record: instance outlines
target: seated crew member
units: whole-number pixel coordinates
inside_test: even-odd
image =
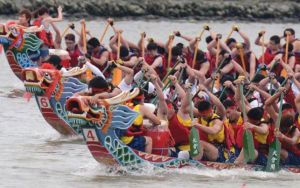
[[[273,60],[276,55],[280,52],[281,48],[280,41],[280,37],[276,35],[271,36],[269,40],[270,41],[266,43],[262,43],[261,38],[265,33],[264,31],[263,31],[259,33],[257,39],[256,37],[255,43],[256,45],[263,46],[266,48],[264,54],[263,53],[264,61],[264,62],[261,61],[263,60],[262,55],[259,59],[259,63],[264,63],[264,64],[268,66]]]
[[[245,105],[245,108],[248,121],[244,121],[244,128],[250,130],[251,132],[252,130],[255,149],[255,164],[264,165],[266,165],[267,159],[267,155],[265,151],[266,150],[262,151],[262,149],[267,148],[268,148],[268,144],[272,141],[272,137],[273,135],[267,123],[263,118],[264,112],[263,108],[259,107],[252,108],[251,109],[249,105]],[[235,161],[234,163],[235,163],[239,164],[244,163],[244,155],[243,148]],[[237,89],[236,91],[235,100],[240,102],[239,103],[239,108],[242,109],[242,105],[240,93]],[[237,87],[238,89],[239,88],[239,84],[241,84],[241,80],[237,80]]]
[[[298,114],[296,114],[291,104],[285,103],[282,107],[282,116],[281,118],[279,131],[275,131],[275,135],[278,137],[282,144],[282,147],[280,155],[282,163],[288,165],[300,165],[300,152],[299,147],[300,139],[299,126],[298,128],[299,122],[298,124],[299,120]],[[274,107],[272,107],[275,102],[276,105],[276,102],[282,93],[286,93],[286,88],[282,87],[281,87],[277,93],[276,93],[266,101],[266,109],[267,111],[270,115],[273,120],[276,120],[278,117],[278,113],[276,112]],[[298,95],[295,100],[297,111],[299,111],[299,95]]]
[[[160,78],[162,80],[166,73],[166,63],[163,55],[159,54],[158,51],[158,45],[152,41],[150,42],[148,42],[148,43],[145,50],[145,59],[146,63],[152,67]],[[139,44],[140,50],[142,47],[142,38],[146,36],[144,35],[142,35],[140,41],[139,39]]]
[[[208,101],[200,101],[197,105],[199,119],[193,122],[193,125],[201,131],[201,138],[202,142],[201,144],[201,148],[203,155],[202,161],[203,160],[207,160],[211,161],[224,162],[226,159],[224,155],[225,138],[224,127],[222,122],[219,116],[213,112],[212,106],[210,102]],[[202,136],[205,135],[205,137]]]
[[[143,127],[143,122],[144,118],[146,118],[150,120],[154,126],[160,125],[160,121],[158,117],[152,113],[148,111],[147,107],[144,106],[144,94],[142,90],[140,90],[140,94],[132,100],[133,104],[133,110],[139,113],[132,126],[127,130],[125,134],[121,136],[121,140],[127,145],[134,149],[148,153],[152,153],[152,141],[151,137],[145,136],[144,135],[146,130]]]
[[[250,40],[248,36],[237,27],[234,27],[234,31],[238,33],[241,37],[243,40],[244,45],[245,43],[246,48],[250,50],[251,48]],[[228,46],[231,51],[233,51],[236,47],[237,42],[236,39],[232,38],[229,38],[229,39],[225,41],[227,46]]]
[[[87,45],[88,53],[86,54],[86,58],[88,58],[91,62],[94,65],[100,70],[101,70],[102,72],[106,65],[108,60],[109,60],[109,53],[107,49],[103,46],[100,43],[98,39],[93,37],[88,40]]]
[[[69,33],[64,37],[66,46],[66,52],[67,50],[71,59],[70,60],[70,67],[82,66],[83,65],[79,65],[78,61],[78,57],[83,55],[83,48],[82,50],[83,43],[81,35],[78,43],[76,43],[75,36],[74,34],[70,33]]]
[[[295,58],[295,65],[297,69],[295,70],[299,70],[300,68],[299,69],[300,59],[300,42],[298,38],[296,38],[295,34],[295,30],[292,28],[286,28],[284,31],[283,36],[286,41],[287,37],[287,33],[291,34],[289,36],[289,44],[292,44],[293,46],[293,51]],[[284,48],[283,50],[285,50]]]

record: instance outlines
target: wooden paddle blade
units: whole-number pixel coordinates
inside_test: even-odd
[[[268,160],[267,162],[266,171],[270,172],[279,171],[280,169],[280,160],[281,144],[277,137],[272,143],[269,148]]]
[[[112,78],[112,82],[111,83],[116,86],[119,85],[119,84],[122,80],[122,70],[121,70],[118,68],[114,68],[112,74],[113,74]]]
[[[200,142],[198,130],[194,127],[193,126],[190,132],[189,138],[190,146],[190,156],[194,157],[198,155],[199,155],[200,151],[200,145],[199,140]]]
[[[255,150],[254,145],[252,132],[249,130],[245,130],[243,137],[243,142],[244,158],[245,162],[253,162],[255,159]]]

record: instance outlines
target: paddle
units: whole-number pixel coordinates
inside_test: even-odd
[[[218,66],[220,51],[220,41],[222,37],[222,35],[221,34],[217,34],[216,38],[217,42],[216,57],[216,65],[218,68],[218,73],[220,70],[221,66]],[[218,78],[213,80],[212,86],[211,88],[211,92],[213,92],[214,85],[216,84],[217,89],[220,89],[218,88],[220,84],[219,81],[219,76]],[[224,59],[226,59],[225,56]]]
[[[87,52],[87,46],[86,33],[86,29],[85,20],[82,20],[81,23],[82,28],[81,30],[83,45],[83,53],[86,54]],[[86,71],[86,80],[89,81],[93,78],[93,75],[91,69],[87,68]]]
[[[245,77],[246,76],[245,72],[246,74],[246,68],[244,56],[244,51],[243,44],[242,43],[238,43],[237,42],[236,47],[239,51],[239,54],[242,62],[242,66],[244,73]]]
[[[170,36],[169,34],[169,38],[168,51],[168,63],[167,61],[168,65],[167,63],[167,68],[171,68],[170,67],[172,56],[172,47],[174,39],[174,35],[172,33]]]
[[[177,58],[177,60],[175,64],[172,68],[172,69],[168,71],[168,72],[162,80],[163,84],[165,81],[168,77],[175,69],[179,63],[184,63],[183,59],[181,58]]]
[[[279,167],[280,160],[281,144],[277,136],[276,136],[274,140],[269,147],[268,159],[266,169],[266,171],[270,172],[279,171],[280,169],[280,165]],[[275,130],[273,131],[279,131],[280,123],[282,115],[282,109],[284,93],[282,92],[280,96],[280,105],[278,115],[275,126]]]
[[[74,23],[72,23],[68,24],[68,25],[63,32],[61,36],[61,38],[63,38],[71,27],[72,26],[74,26]]]
[[[229,59],[224,57],[220,64],[218,66],[216,72],[215,70],[215,74],[219,73],[221,68],[223,65],[223,64]],[[215,86],[216,79],[213,79],[211,90],[211,92],[213,92],[214,84]]]
[[[200,33],[199,37],[197,37],[194,50],[194,54],[193,58],[192,67],[193,68],[195,67],[196,59],[198,51],[198,46],[201,40],[202,36],[203,35],[205,30],[209,30],[210,29],[208,25],[206,23],[203,27],[202,31]]]
[[[252,132],[249,130],[247,128],[244,132],[243,137],[243,146],[244,156],[244,160],[246,163],[251,162],[253,162],[255,159],[255,151]],[[243,121],[246,122],[247,120],[247,116],[245,106],[245,100],[243,92],[243,84],[240,84],[239,87],[240,97],[241,95],[242,109]]]
[[[122,78],[122,71],[118,68],[114,68],[112,72],[112,79],[111,83],[116,86],[117,85],[121,82]],[[121,35],[122,31],[118,31],[117,34],[118,39],[117,44],[117,62],[120,58],[120,54],[121,40]]]
[[[236,25],[234,25],[233,24],[232,29],[228,35],[225,41],[226,43],[228,40],[231,36],[233,32],[239,29],[240,28]]]
[[[141,51],[142,49],[141,53],[141,57],[144,58],[145,56],[145,40],[144,42],[146,34],[147,33],[143,32],[141,34],[142,39],[141,42]]]
[[[190,155],[191,157],[195,157],[199,155],[200,153],[200,145],[199,140],[200,142],[199,134],[198,130],[193,126],[190,131],[189,137],[190,149]],[[194,106],[193,108],[192,98],[191,91],[190,93],[191,88],[188,88],[187,90],[189,99],[190,111],[190,117],[193,122],[194,117],[193,110]]]
[[[113,20],[110,18],[108,19],[103,32],[99,40],[100,44],[101,44],[103,40],[105,35],[107,32],[110,25],[113,25]]]
[[[287,65],[288,63],[288,52],[289,42],[289,38],[291,34],[290,32],[286,31],[286,40],[285,55],[285,61],[284,61]],[[285,68],[283,68],[283,70],[281,72],[281,76],[286,77],[287,77],[287,72]]]

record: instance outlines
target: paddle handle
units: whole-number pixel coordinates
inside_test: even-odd
[[[199,40],[197,39],[195,40],[197,40],[195,44],[194,53],[192,65],[192,68],[195,68],[196,59],[197,55],[198,49]]]
[[[62,39],[64,37],[70,28],[68,24],[67,29],[66,27],[61,36]]]
[[[264,35],[263,33],[262,38],[262,63],[265,64],[265,56],[264,58],[265,49],[264,42],[265,44]]]
[[[285,63],[288,64],[288,53],[289,39],[289,33],[287,33],[286,36],[286,42],[285,55]]]
[[[171,63],[172,55],[172,47],[174,38],[171,38],[168,46],[168,65],[167,63],[168,67],[166,68],[169,68]]]
[[[247,117],[245,105],[245,100],[243,92],[243,86],[241,83],[239,86],[239,90],[241,99],[242,107],[242,113],[244,122],[248,121],[247,120]]]
[[[275,130],[276,128],[278,130],[280,126],[280,123],[282,115],[282,111],[283,101],[284,93],[282,92],[280,96],[280,103],[278,115],[275,126]]]
[[[117,48],[117,59],[120,59],[120,54],[121,40],[121,32],[118,32],[117,35],[118,35]]]
[[[87,47],[86,32],[86,28],[85,21],[83,21],[81,22],[82,28],[82,33],[83,47],[83,52],[86,53],[87,53]]]
[[[234,31],[233,28],[228,35],[225,41],[226,43],[228,41]]]
[[[107,32],[110,25],[110,23],[106,23],[104,30],[99,40],[100,43],[102,43],[105,35],[106,35]]]
[[[244,56],[244,52],[243,48],[240,48],[239,50],[240,54],[241,62],[242,60],[242,65],[244,73],[245,76],[246,74],[246,68]]]
[[[141,57],[144,58],[145,56],[145,39],[144,35],[142,36],[141,47],[142,47],[141,52]]]
[[[164,82],[171,73],[172,72],[174,71],[177,66],[180,62],[179,59],[172,68],[172,69],[168,71],[168,72],[163,79],[162,82]]]

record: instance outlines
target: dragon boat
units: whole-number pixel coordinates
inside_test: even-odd
[[[14,74],[22,81],[22,70],[26,68],[33,67],[38,67],[37,61],[40,57],[43,52],[42,52],[41,48],[43,44],[42,40],[37,37],[35,33],[43,29],[43,27],[38,28],[34,26],[24,29],[11,28],[7,34],[5,31],[5,26],[0,24],[0,43],[3,47],[3,49],[9,65]],[[68,52],[64,50],[49,49],[48,53],[51,55],[57,55],[64,59],[68,58]]]
[[[69,136],[70,135],[77,135],[81,133],[81,128],[73,124],[70,124],[65,107],[66,100],[72,96],[76,93],[86,89],[87,85],[82,82],[80,78],[85,76],[86,67],[85,66],[82,68],[76,67],[62,74],[57,70],[36,68],[27,68],[22,71],[22,77],[24,80],[24,84],[26,91],[34,95],[35,99],[40,110],[45,120],[58,132],[63,135]]]
[[[137,88],[130,93],[128,92],[123,92],[114,98],[99,100],[97,104],[91,105],[86,102],[90,98],[83,96],[74,96],[68,99],[66,103],[66,107],[70,124],[74,126],[80,126],[82,129],[83,136],[90,152],[96,161],[109,166],[114,165],[118,165],[136,168],[147,164],[162,168],[180,168],[189,166],[191,167],[217,169],[219,170],[226,169],[231,169],[242,168],[247,170],[262,171],[266,170],[264,166],[250,164],[242,165],[238,165],[231,163],[223,163],[204,161],[199,161],[188,159],[184,159],[169,157],[166,152],[159,153],[151,151],[157,154],[151,154],[135,150],[123,143],[117,136],[117,132],[121,130],[127,130],[131,125],[137,116],[138,114],[123,103],[137,95]],[[156,131],[152,134],[148,134],[152,137],[154,149],[164,139],[164,135]],[[294,166],[282,166],[281,169],[287,171],[295,173],[300,173],[300,167]],[[164,150],[169,148],[160,148]]]

